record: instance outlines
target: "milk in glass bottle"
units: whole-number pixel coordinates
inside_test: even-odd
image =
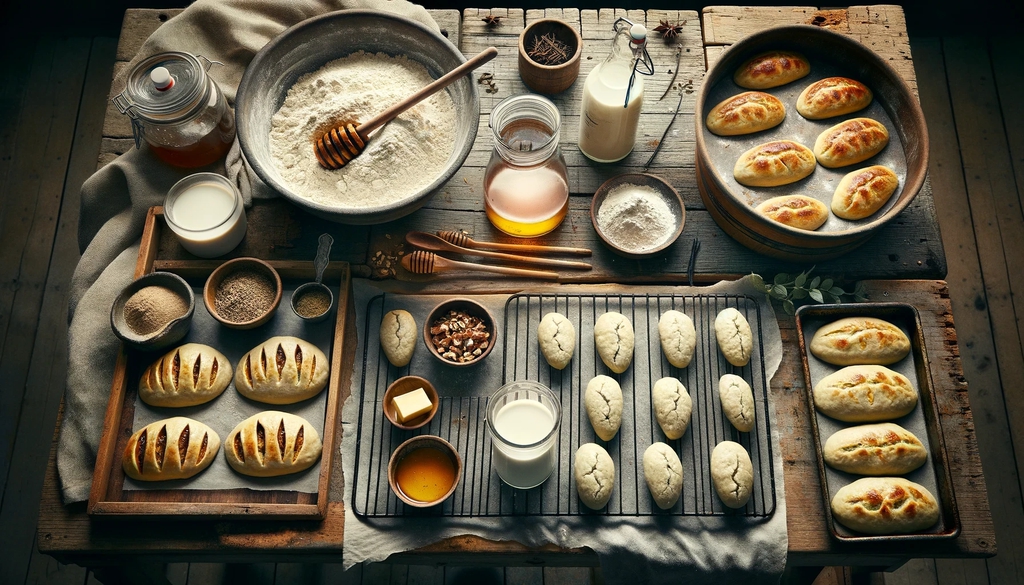
[[[635,24],[624,18],[620,18],[612,25],[616,32],[609,57],[594,68],[587,77],[584,85],[581,111],[579,149],[587,156],[597,162],[616,162],[627,156],[634,146],[639,118],[643,102],[644,87],[643,78],[637,75],[653,75],[653,64],[646,50],[646,28],[640,24]]]

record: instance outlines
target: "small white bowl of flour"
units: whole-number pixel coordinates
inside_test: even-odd
[[[617,254],[631,258],[647,258],[664,251],[675,242],[681,233],[685,222],[685,208],[677,191],[662,178],[648,174],[629,173],[612,177],[599,187],[592,200],[591,216],[594,227],[602,241]]]

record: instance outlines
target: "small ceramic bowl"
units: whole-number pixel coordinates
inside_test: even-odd
[[[396,380],[387,389],[383,398],[383,410],[386,417],[395,427],[405,430],[413,430],[426,425],[435,417],[439,407],[439,396],[433,385],[427,380],[418,376],[406,376]],[[392,400],[396,397],[414,391],[419,388],[423,388],[432,405],[431,410],[420,416],[405,422],[399,422]]]
[[[594,228],[601,239],[613,252],[625,257],[637,259],[648,258],[663,252],[676,241],[682,232],[685,221],[685,208],[678,192],[665,180],[654,175],[637,173],[628,173],[615,176],[607,180],[599,187],[592,200],[591,217]],[[602,229],[598,220],[599,214],[609,195],[623,185],[634,185],[651,188],[657,191],[669,209],[671,225],[668,237],[663,241],[650,248],[629,248],[625,242],[617,241]]]
[[[180,276],[167,272],[154,272],[143,276],[128,285],[116,298],[112,306],[110,317],[112,329],[116,336],[131,346],[141,350],[152,351],[165,348],[181,340],[189,331],[194,313],[195,301],[191,286]],[[187,313],[181,317],[171,321],[159,330],[148,335],[139,335],[130,328],[124,317],[124,307],[130,297],[146,286],[162,286],[168,288],[187,300],[188,306]]]
[[[497,333],[493,317],[483,305],[467,298],[454,298],[441,303],[430,312],[424,322],[423,337],[425,344],[431,355],[445,365],[459,367],[471,366],[483,361],[492,351],[497,341]],[[438,352],[433,340],[431,329],[434,323],[447,315],[452,310],[464,312],[470,316],[479,318],[486,326],[485,331],[490,334],[487,340],[487,347],[482,349],[481,354],[470,361],[460,362],[443,357],[443,352]]]
[[[535,92],[549,95],[560,93],[572,86],[579,74],[583,42],[579,32],[573,27],[558,19],[541,19],[527,26],[520,35],[518,45],[518,66],[520,75],[524,83]],[[557,65],[546,65],[536,62],[530,57],[529,52],[536,40],[547,34],[553,34],[555,38],[569,47],[570,56],[567,62]]]
[[[281,279],[276,270],[267,262],[254,258],[238,258],[225,262],[212,272],[205,284],[203,296],[205,305],[210,314],[219,322],[230,328],[243,330],[255,328],[269,321],[278,308],[282,297],[283,287]],[[215,302],[217,290],[226,277],[240,271],[260,273],[268,277],[275,285],[275,296],[270,306],[265,312],[246,321],[232,321],[218,313]]]
[[[323,321],[329,316],[334,305],[334,299],[333,294],[329,287],[321,283],[315,282],[311,282],[300,285],[291,293],[290,304],[293,313],[307,323],[315,323]],[[312,293],[317,290],[322,291],[326,293],[328,300],[328,305],[326,310],[321,314],[307,317],[301,314],[298,309],[298,303],[304,295]]]
[[[439,437],[431,435],[420,435],[404,442],[393,452],[388,465],[388,481],[391,489],[399,499],[411,506],[422,508],[438,505],[450,497],[457,487],[462,475],[463,467],[462,460],[459,454],[449,442]],[[417,499],[407,494],[399,485],[398,470],[404,459],[414,452],[421,449],[432,449],[441,453],[443,457],[447,457],[454,469],[454,480],[448,490],[438,497],[428,501]]]

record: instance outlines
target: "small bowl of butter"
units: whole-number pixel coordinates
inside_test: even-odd
[[[429,381],[421,377],[409,375],[398,379],[389,386],[384,394],[383,405],[383,410],[386,417],[394,426],[404,430],[412,430],[427,425],[437,413],[439,405],[439,399],[437,391]]]

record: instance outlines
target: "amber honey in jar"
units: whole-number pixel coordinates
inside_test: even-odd
[[[562,222],[568,210],[569,193],[566,165],[559,146],[560,115],[554,104],[541,96],[526,94],[506,98],[493,109],[490,118],[494,147],[484,178],[484,200],[487,217],[496,228],[508,234],[519,237],[534,237],[549,233]]]
[[[230,148],[235,136],[234,115],[218,85],[206,71],[213,62],[184,52],[165,52],[141,61],[128,75],[125,90],[112,100],[121,113],[128,115],[132,119],[133,134],[138,148],[144,140],[158,157],[171,165],[188,168],[205,166],[222,159]]]

